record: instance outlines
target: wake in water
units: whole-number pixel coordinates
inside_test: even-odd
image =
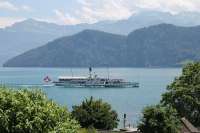
[[[36,87],[38,88],[43,87],[52,87],[55,85],[53,84],[21,84],[7,83],[3,83],[5,84],[1,84],[0,86],[13,87],[31,87],[29,88]]]

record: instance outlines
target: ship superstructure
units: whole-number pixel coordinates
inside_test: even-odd
[[[66,76],[60,76],[58,79],[58,81],[53,82],[56,86],[71,87],[78,87],[76,88],[82,87],[105,88],[124,88],[139,87],[139,83],[135,82],[128,82],[122,79],[112,79],[108,77],[106,78],[102,78],[95,74],[94,76],[92,73],[92,69],[90,66],[89,71],[89,76],[87,77],[73,77],[75,76],[70,77]]]

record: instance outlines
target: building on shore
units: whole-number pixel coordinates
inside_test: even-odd
[[[182,118],[181,121],[182,125],[181,129],[181,133],[200,133],[200,131],[189,122],[186,118]]]

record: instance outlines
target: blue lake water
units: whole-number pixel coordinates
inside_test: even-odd
[[[142,110],[145,106],[155,104],[159,102],[161,98],[161,94],[166,91],[166,86],[172,82],[175,77],[181,75],[181,69],[175,68],[154,69],[138,68],[112,68],[108,69],[104,68],[94,68],[95,73],[102,77],[107,77],[109,72],[109,76],[112,78],[122,78],[128,81],[136,81],[140,83],[140,87],[138,88],[84,88],[66,88],[51,86],[36,86],[40,88],[45,91],[48,97],[53,100],[62,105],[66,105],[70,111],[73,105],[80,104],[82,100],[91,96],[96,98],[100,98],[107,102],[111,104],[113,108],[117,111],[120,118],[122,118],[123,114],[126,113],[128,118],[128,123],[133,124],[137,123],[141,115]],[[72,68],[74,69],[66,68],[6,68],[0,68],[0,83],[5,84],[21,84],[25,85],[44,84],[43,79],[47,75],[53,80],[57,80],[58,76],[66,75],[71,76],[73,72],[73,76],[88,76],[88,68]],[[122,125],[122,121],[120,121],[120,125]]]

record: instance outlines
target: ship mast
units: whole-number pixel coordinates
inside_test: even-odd
[[[109,80],[110,76],[110,71],[108,66],[107,68],[107,77]]]
[[[71,76],[74,77],[74,75],[72,69],[73,68],[70,68]]]

